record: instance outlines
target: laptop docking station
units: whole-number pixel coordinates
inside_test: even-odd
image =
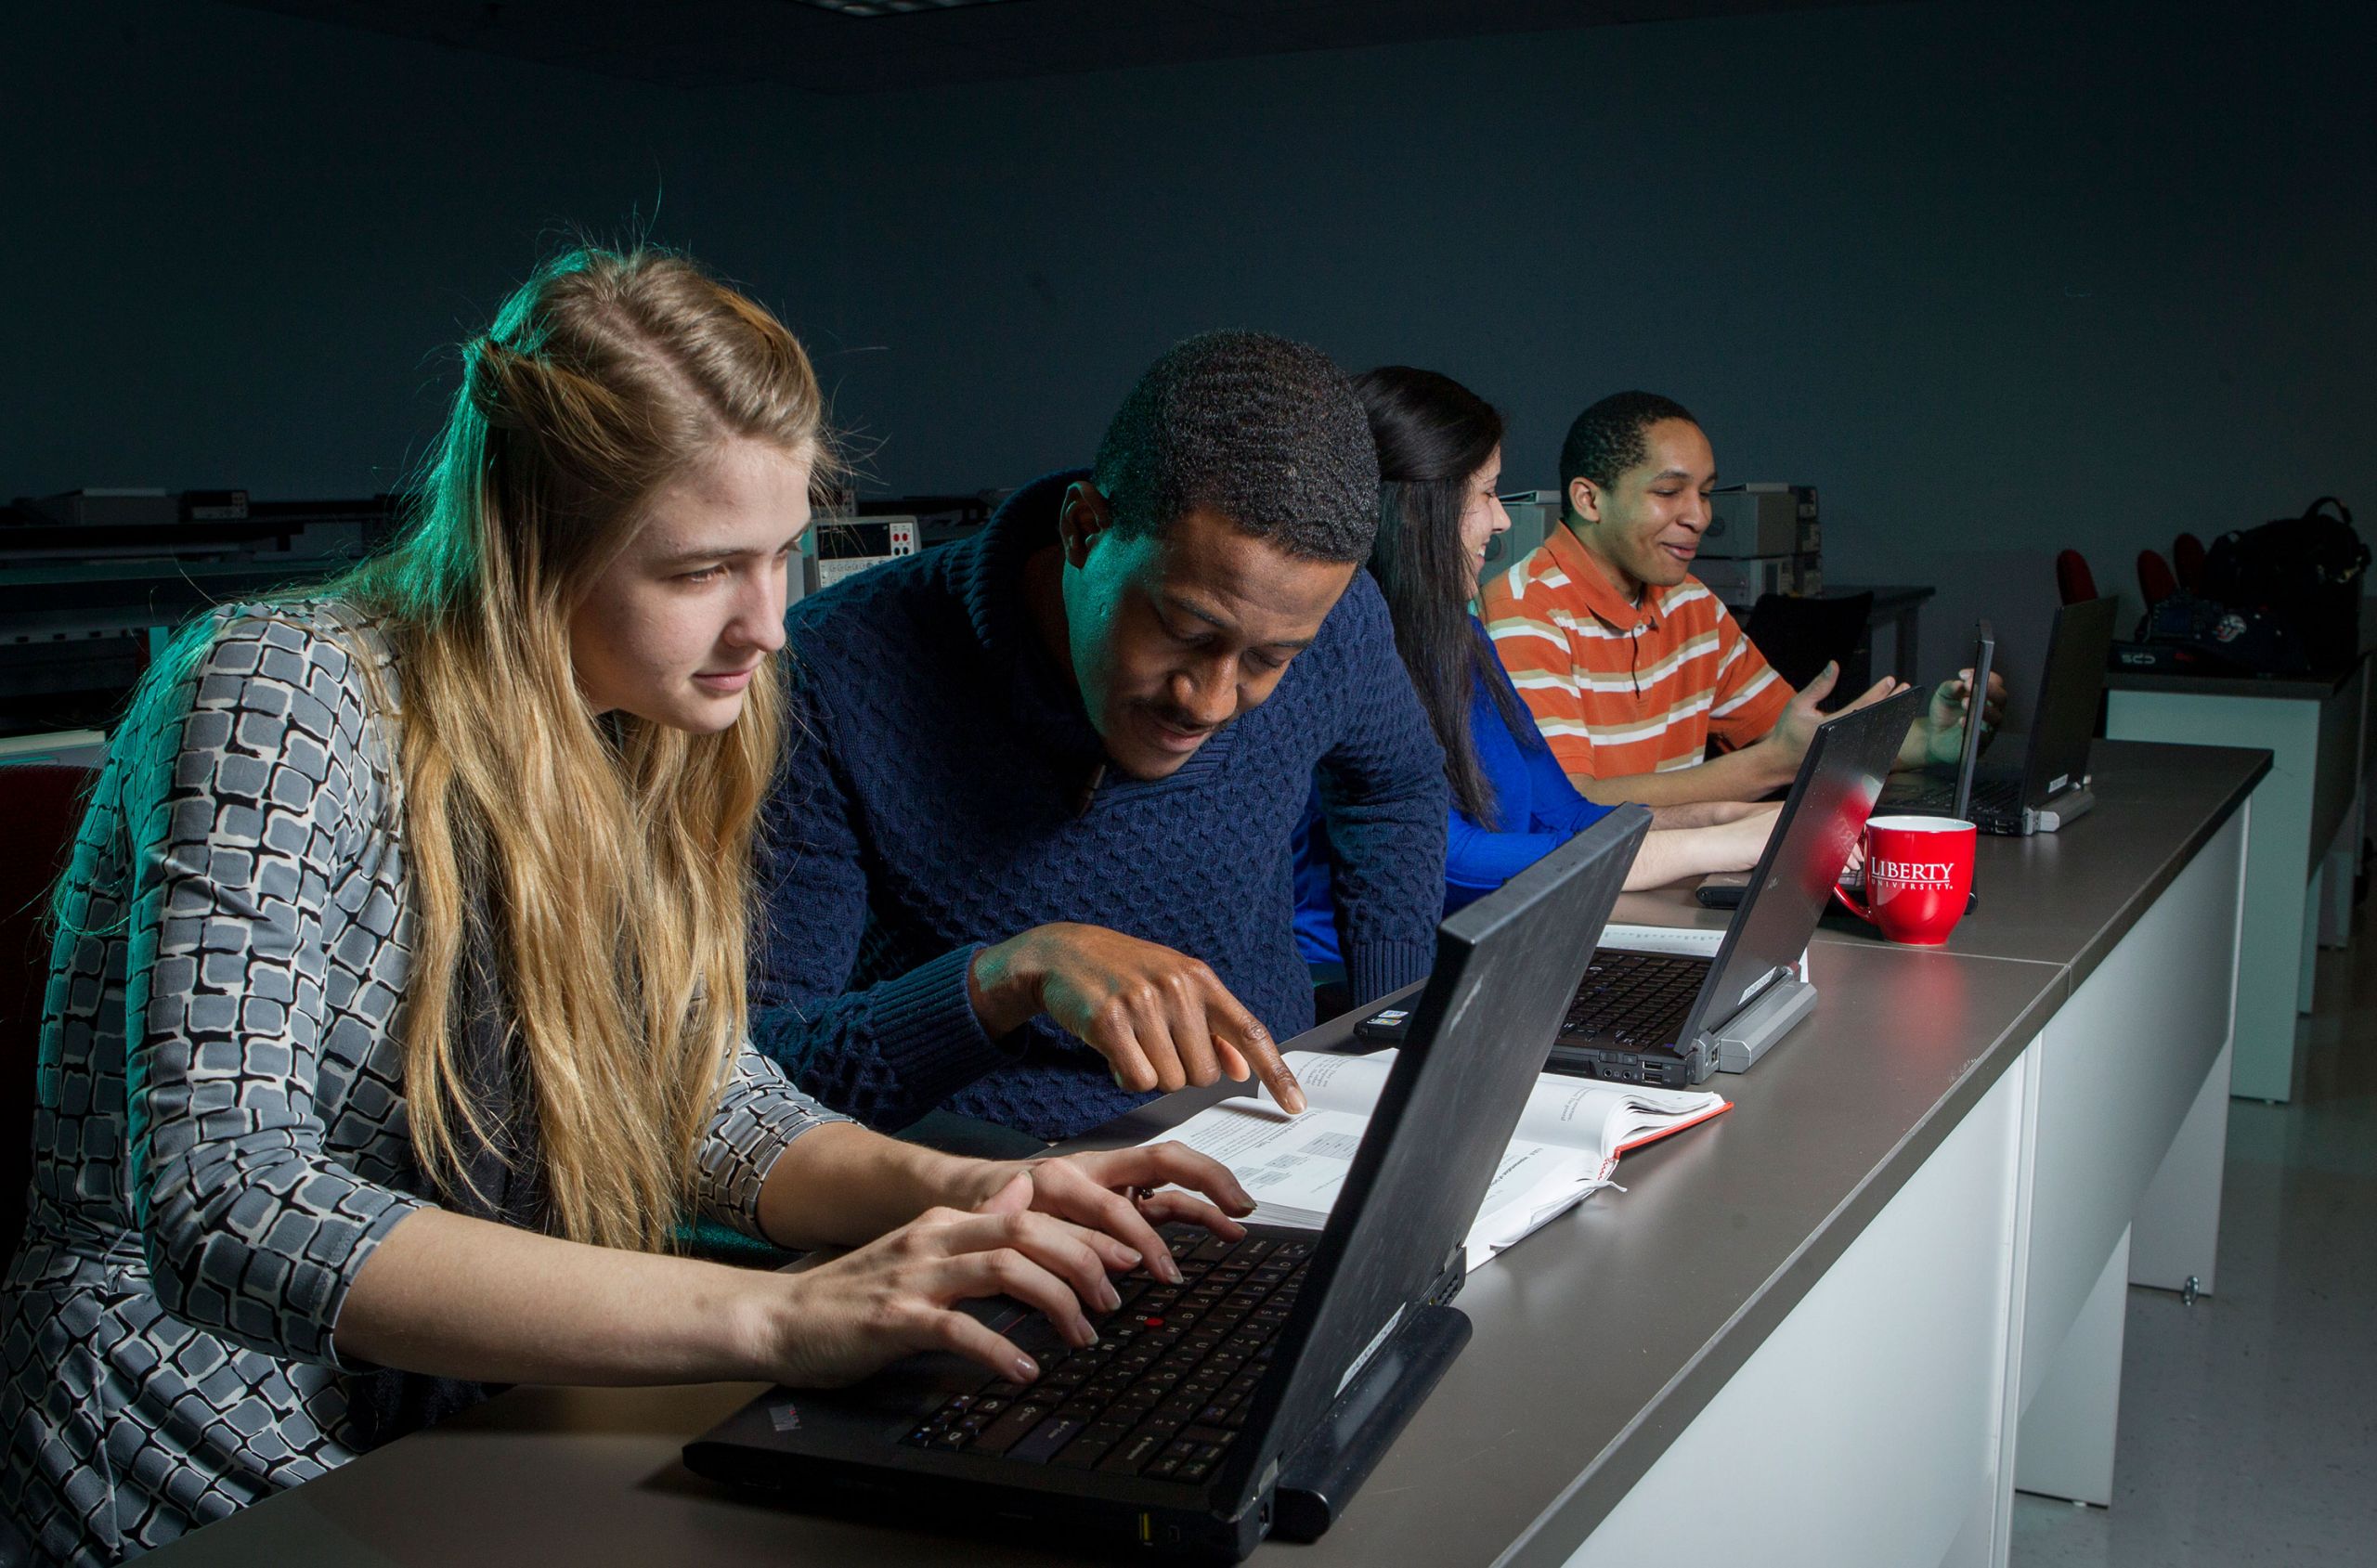
[[[2085,784],[2065,791],[2053,797],[2046,805],[2025,812],[2031,819],[2031,830],[2035,833],[2054,833],[2087,812],[2096,804],[2093,793]]]
[[[1448,1305],[1419,1306],[1370,1360],[1282,1468],[1273,1501],[1273,1536],[1307,1543],[1324,1535],[1470,1340],[1473,1326],[1464,1314]]]
[[[1743,1073],[1813,1009],[1817,998],[1814,986],[1793,976],[1786,976],[1772,984],[1764,994],[1719,1030],[1713,1041],[1718,1071]]]

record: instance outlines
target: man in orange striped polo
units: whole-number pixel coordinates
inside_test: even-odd
[[[1797,693],[1769,665],[1714,594],[1689,573],[1708,523],[1717,469],[1708,437],[1684,407],[1655,394],[1630,391],[1601,400],[1578,417],[1563,445],[1564,520],[1540,547],[1482,587],[1481,609],[1499,654],[1563,769],[1590,798],[1675,808],[1704,802],[1755,799],[1791,783],[1839,673],[1832,664]],[[1901,766],[1954,758],[1960,745],[1966,683],[1944,681],[1902,746]],[[1899,683],[1885,679],[1847,706],[1856,708],[1893,694]],[[2002,703],[2002,688],[1993,675],[1990,710]]]

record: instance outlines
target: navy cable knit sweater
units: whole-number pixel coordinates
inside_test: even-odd
[[[1104,754],[1074,686],[1033,634],[1021,585],[1024,560],[1058,537],[1055,517],[1070,472],[1043,478],[1012,498],[977,538],[877,567],[794,606],[788,619],[796,725],[793,757],[770,805],[761,880],[765,929],[751,984],[754,1040],[816,1097],[871,1124],[894,1130],[940,1107],[1055,1140],[1092,1127],[1151,1097],[1117,1089],[1103,1058],[1042,1017],[1004,1040],[989,1038],[970,1007],[966,977],[980,948],[1047,922],[1101,925],[1199,957],[1281,1040],[1312,1023],[1311,981],[1293,940],[1290,845],[1318,769],[1334,857],[1337,917],[1355,994],[1364,1001],[1425,975],[1441,903],[1447,804],[1440,753],[1396,654],[1384,603],[1363,572],[1263,704],[1216,733],[1170,779],[1145,783],[1109,771],[1092,791]]]

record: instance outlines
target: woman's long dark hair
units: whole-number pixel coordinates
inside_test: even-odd
[[[1380,525],[1369,564],[1389,605],[1397,649],[1445,754],[1448,783],[1459,809],[1488,828],[1496,827],[1493,795],[1480,767],[1469,720],[1473,694],[1482,676],[1504,723],[1523,745],[1535,739],[1534,728],[1503,682],[1486,667],[1494,654],[1474,633],[1467,607],[1476,590],[1459,535],[1471,481],[1503,442],[1504,421],[1490,405],[1443,374],[1403,366],[1384,366],[1354,378],[1377,447],[1381,474]]]

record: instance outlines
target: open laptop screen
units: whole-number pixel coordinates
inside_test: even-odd
[[[1405,1309],[1430,1300],[1454,1263],[1543,1064],[1543,1041],[1554,1033],[1649,823],[1646,810],[1628,806],[1613,812],[1493,893],[1448,916],[1439,927],[1435,966],[1320,1240],[1296,1308],[1277,1341],[1277,1354],[1295,1369],[1258,1390],[1245,1430],[1219,1475],[1243,1503],[1266,1484],[1267,1469],[1311,1432],[1368,1356],[1387,1341]]]
[[[2084,779],[2115,627],[2118,601],[2109,597],[2059,607],[2055,616],[2042,678],[2038,705],[2031,724],[2032,736],[2023,785],[2023,805],[2033,808],[2045,804],[2054,793]]]
[[[1797,964],[1925,697],[1917,688],[1827,720],[1819,727],[1736,916],[1730,926],[1705,984],[1694,1020],[1697,1030],[1708,1033],[1729,1020],[1783,968]]]
[[[1970,818],[1972,789],[1984,738],[1982,720],[1994,655],[1994,628],[1988,619],[1977,622],[1975,648],[1971,664],[1967,708],[1952,815],[1960,818]]]

